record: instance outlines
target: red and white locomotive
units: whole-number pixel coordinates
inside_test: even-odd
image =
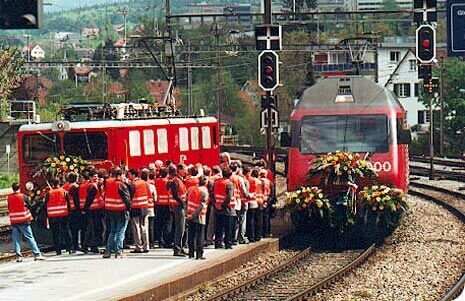
[[[163,112],[154,110],[147,104],[94,105],[81,104],[64,108],[65,119],[49,123],[32,124],[22,125],[19,129],[17,134],[20,181],[23,189],[26,182],[31,181],[35,168],[47,158],[54,155],[63,154],[79,156],[99,168],[107,168],[114,165],[124,165],[128,168],[138,168],[148,165],[156,160],[179,162],[187,164],[194,164],[199,162],[211,166],[219,163],[219,125],[217,119],[213,117],[189,117],[171,116]],[[83,113],[86,120],[76,121]]]
[[[318,179],[309,179],[308,173],[309,165],[318,155],[338,151],[350,151],[364,155],[368,153],[368,160],[377,172],[379,183],[390,184],[407,192],[409,172],[408,165],[408,144],[410,140],[410,131],[405,128],[406,112],[392,92],[370,80],[361,76],[329,77],[323,79],[313,86],[305,90],[295,107],[291,115],[291,135],[282,135],[282,146],[290,146],[288,160],[288,191],[294,190],[301,185],[306,184],[318,185]]]

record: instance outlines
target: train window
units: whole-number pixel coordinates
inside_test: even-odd
[[[195,127],[193,127],[190,129],[191,139],[191,146],[192,150],[198,150],[199,148],[199,128]]]
[[[304,118],[301,125],[300,132],[300,149],[302,153],[321,153],[334,152],[338,150],[357,152],[379,152],[384,153],[388,151],[389,142],[388,137],[388,123],[387,116],[381,115],[364,115],[360,116],[350,115],[341,115],[337,116],[313,116]]]
[[[82,156],[80,157],[87,160],[104,159],[108,159],[108,146],[107,137],[105,133],[101,132],[89,132],[85,131],[83,132],[69,132],[64,135],[64,149],[65,153],[70,155],[77,156]]]
[[[207,126],[203,126],[202,129],[202,145],[203,149],[210,149],[211,147],[211,142],[210,127]]]
[[[167,130],[165,129],[157,129],[157,133],[158,149],[158,153],[162,154],[164,153],[168,153],[168,139]]]
[[[129,131],[129,140],[130,156],[141,156],[140,137],[140,132],[136,130],[132,131]]]
[[[153,130],[146,130],[148,129],[144,130],[143,131],[144,147],[144,151],[145,155],[151,155],[155,154],[155,149],[154,134]]]
[[[44,161],[47,158],[53,155],[57,155],[60,151],[60,139],[57,135],[53,134],[43,134],[42,133],[35,135],[25,135],[22,139],[22,149],[24,161],[26,163],[35,163]]]
[[[179,143],[180,151],[188,151],[189,149],[189,139],[188,130],[189,129],[181,127],[183,128],[179,128]]]

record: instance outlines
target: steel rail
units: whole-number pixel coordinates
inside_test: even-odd
[[[409,194],[418,196],[433,202],[447,209],[464,223],[465,223],[465,213],[447,202],[441,199],[432,196],[418,190],[410,190]],[[452,301],[461,294],[465,286],[465,273],[463,273],[461,277],[457,283],[444,295],[440,301]],[[444,192],[437,189],[439,188],[430,185],[424,184],[420,189],[427,190],[431,190],[439,192],[446,194],[448,193],[452,195],[451,191]]]

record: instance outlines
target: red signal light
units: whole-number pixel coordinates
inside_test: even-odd
[[[429,48],[430,44],[430,40],[426,39],[422,41],[422,46],[425,48]]]
[[[273,69],[271,66],[266,66],[264,70],[265,74],[268,76],[272,75],[274,70]]]

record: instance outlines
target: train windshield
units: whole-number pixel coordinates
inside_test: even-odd
[[[59,154],[60,146],[60,140],[58,136],[54,134],[46,134],[38,133],[40,134],[29,135],[25,135],[22,139],[22,149],[24,161],[26,163],[34,163],[41,162],[53,155]]]
[[[300,149],[302,153],[323,153],[334,152],[338,150],[357,152],[371,152],[384,153],[388,152],[388,121],[387,116],[381,115],[367,115],[363,116],[349,115],[339,115],[337,116],[310,116],[303,118],[300,133]]]
[[[71,155],[75,156],[79,156],[86,160],[103,160],[108,159],[108,140],[106,134],[102,132],[88,132],[72,132],[64,134],[64,149],[65,153]]]

